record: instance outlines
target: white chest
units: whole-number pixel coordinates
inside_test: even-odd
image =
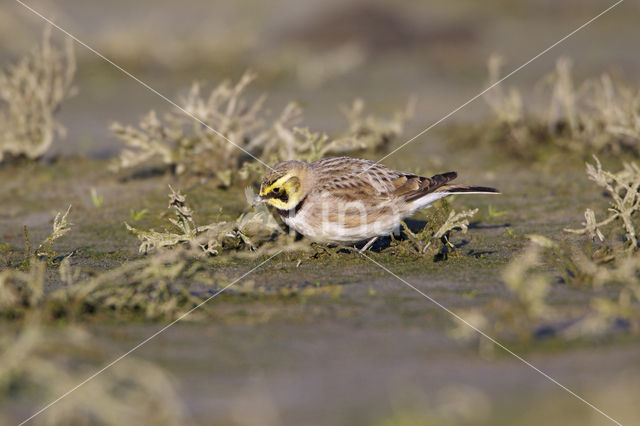
[[[321,241],[346,244],[366,240],[376,236],[387,235],[393,231],[399,224],[400,218],[388,217],[379,218],[376,222],[368,222],[365,217],[360,224],[354,226],[353,223],[348,225],[346,221],[334,220],[329,220],[329,215],[313,214],[307,210],[302,209],[294,214],[286,216],[282,216],[283,221],[291,228],[303,235],[310,238]]]

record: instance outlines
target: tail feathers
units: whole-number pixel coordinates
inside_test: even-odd
[[[440,187],[434,192],[443,192],[449,194],[465,193],[468,194],[500,194],[500,192],[497,188],[479,186],[457,185],[444,185]]]
[[[448,172],[441,174],[435,175],[430,178],[416,176],[412,176],[406,184],[397,191],[398,195],[403,197],[407,203],[415,203],[420,206],[427,205],[446,196],[456,194],[497,194],[501,193],[497,189],[489,187],[463,185],[457,184],[450,184],[449,182],[457,177],[457,172]]]

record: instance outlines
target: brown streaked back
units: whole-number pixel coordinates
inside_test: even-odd
[[[457,176],[457,172],[449,172],[435,175],[430,178],[418,176],[412,176],[407,183],[412,183],[413,189],[397,195],[404,197],[405,201],[410,202],[420,198],[430,193],[437,191],[450,181],[454,180]]]

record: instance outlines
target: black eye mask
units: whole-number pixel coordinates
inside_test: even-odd
[[[273,198],[275,198],[284,202],[285,203],[287,203],[289,199],[288,193],[280,188],[278,188],[278,191],[275,191],[275,187],[273,193]]]
[[[263,198],[277,199],[285,203],[289,201],[290,196],[288,191],[284,189],[284,186],[279,186],[274,188],[267,194]],[[293,177],[289,179],[282,185],[288,185],[291,191],[295,192],[300,186],[300,182],[297,177]]]
[[[282,201],[286,203],[289,199],[289,196],[287,192],[282,190],[282,188],[278,187],[273,189],[270,192],[264,196],[263,197],[263,198],[268,199],[277,199]]]

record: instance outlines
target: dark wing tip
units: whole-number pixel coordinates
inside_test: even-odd
[[[436,176],[440,176],[444,178],[448,181],[450,181],[456,179],[458,175],[457,176],[457,172],[453,171],[449,172],[448,172],[437,175],[434,176],[435,179]]]
[[[451,171],[453,172],[449,172],[433,175],[431,178],[425,179],[430,182],[433,189],[445,184],[453,180],[457,177],[457,172]]]
[[[490,187],[476,186],[462,186],[458,187],[452,186],[454,187],[447,188],[447,192],[454,193],[466,193],[470,192],[479,193],[491,193],[498,194],[502,193],[498,189]]]
[[[491,187],[478,186],[474,187],[471,187],[471,189],[476,191],[479,192],[493,193],[500,194],[500,192],[498,189]]]

